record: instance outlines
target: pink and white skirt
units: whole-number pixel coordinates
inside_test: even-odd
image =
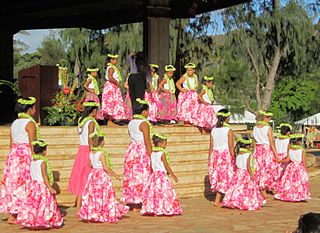
[[[149,92],[151,93],[145,92],[145,100],[146,100],[150,103],[149,107],[149,111],[148,120],[152,122],[155,122],[159,120],[159,113],[161,101],[160,103],[160,97],[158,93],[156,92]]]
[[[15,144],[11,147],[10,152],[7,158],[4,171],[3,178],[0,189],[0,212],[5,213],[18,214],[21,210],[21,206],[26,197],[27,193],[27,186],[31,179],[30,171],[31,159],[31,150],[29,144],[25,143],[26,144]]]
[[[120,203],[116,200],[116,195],[113,186],[112,181],[107,173],[102,169],[92,169],[89,175],[85,188],[83,192],[82,201],[82,205],[79,214],[80,218],[86,220],[97,222],[107,222],[114,223],[129,211],[129,207],[126,206]]]
[[[124,105],[126,118],[128,120],[132,120],[133,118],[132,109],[131,98],[130,100],[129,90],[126,94],[126,96],[124,101]]]
[[[161,93],[161,97],[160,112],[159,112],[161,120],[176,120],[177,110],[177,104],[175,94],[163,92]]]
[[[210,154],[209,171],[209,177],[211,188],[212,191],[215,192],[226,193],[229,188],[234,172],[235,164],[235,160],[231,157],[230,150],[226,149],[222,151],[218,150],[213,150],[211,156]]]
[[[150,163],[150,159],[146,152],[146,148],[144,142],[140,142],[131,142],[128,148],[125,153],[124,158],[124,172],[123,183],[122,198],[124,202],[132,204],[138,204],[142,203],[143,199],[143,189],[151,173]]]
[[[238,169],[231,180],[229,188],[226,193],[223,200],[222,205],[229,208],[236,208],[241,210],[245,210],[254,211],[260,208],[265,202],[264,198],[259,191],[259,187],[256,183],[252,178],[247,170],[242,169]]]
[[[50,192],[46,185],[42,181],[32,180],[28,188],[28,193],[26,198],[23,203],[22,208],[17,217],[17,224],[27,227],[33,228],[37,228],[41,227],[46,228],[59,227],[63,224],[63,220],[59,211],[55,195],[50,193]]]
[[[151,175],[144,189],[143,193],[143,198],[141,214],[164,215],[178,215],[182,214],[181,206],[171,182],[164,171],[154,171]]]
[[[113,83],[109,81],[108,80],[105,84],[103,91],[102,100],[102,104],[101,113],[106,117],[110,116],[113,119],[118,120],[122,120],[126,119],[124,104],[123,99],[120,88],[116,85]]]
[[[188,92],[184,93],[185,92],[180,92],[178,97],[177,110],[177,120],[183,121],[191,123],[194,123],[196,118],[196,111],[198,103],[198,95],[196,91],[193,91],[189,90]]]
[[[254,159],[254,164],[255,170],[254,177],[256,181],[260,188],[261,189],[271,190],[276,189],[274,181],[275,178],[276,160],[270,145],[257,144],[254,151],[253,155]]]
[[[305,201],[311,198],[310,190],[309,185],[309,178],[306,169],[302,163],[295,162],[291,162],[287,167],[281,179],[279,186],[278,192],[274,197],[281,200],[286,201],[292,202]]]
[[[100,100],[98,96],[95,93],[87,92],[85,96],[84,102],[91,101],[92,101],[96,102],[100,104]],[[101,115],[101,110],[99,106],[96,118],[98,120],[103,120],[104,118],[102,114]]]
[[[211,129],[215,126],[217,122],[217,118],[213,105],[206,105],[202,103],[198,103],[198,105],[196,111],[196,116],[194,120],[194,125],[200,127],[204,128]]]
[[[276,191],[280,190],[279,189],[278,185],[281,183],[282,176],[283,176],[286,169],[288,165],[288,163],[276,163],[274,174],[274,182],[273,186]],[[287,154],[282,153],[278,154],[278,155],[281,160],[285,158],[286,158]]]
[[[92,169],[89,165],[89,160],[90,150],[89,146],[84,145],[80,145],[71,173],[68,186],[68,191],[74,194],[74,195],[81,196],[87,181],[89,174],[90,173]]]

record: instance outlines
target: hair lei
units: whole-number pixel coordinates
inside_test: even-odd
[[[20,98],[18,99],[18,103],[25,105],[32,105],[36,103],[36,98],[34,97],[29,97],[28,96],[29,100],[24,100],[26,99]]]

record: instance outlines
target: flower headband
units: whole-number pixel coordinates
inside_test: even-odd
[[[101,105],[97,102],[85,102],[84,101],[83,106],[88,107],[98,107]]]
[[[217,116],[229,117],[231,114],[231,112],[223,113],[225,112],[219,112],[218,111]]]
[[[94,132],[89,135],[90,138],[92,138],[96,135],[99,137],[104,137],[105,135],[106,134],[102,131],[100,130],[95,132]]]
[[[41,146],[39,147],[44,147],[48,145],[49,144],[42,140],[35,140],[37,141],[33,141],[32,143],[33,147],[35,145]]]
[[[291,124],[287,123],[281,123],[279,127],[281,128],[281,127],[285,126],[289,128],[291,132],[293,129],[293,128]]]
[[[107,57],[115,59],[119,57],[118,56],[116,53],[116,55],[112,54],[107,54]]]
[[[244,144],[251,144],[253,142],[252,139],[248,139],[246,140],[240,137],[238,137],[237,140],[237,142],[240,142]]]
[[[160,134],[156,133],[153,135],[163,140],[167,140],[168,136],[164,134]]]
[[[273,116],[273,113],[264,111],[263,110],[259,110],[259,114],[264,116],[271,117]]]
[[[168,72],[172,71],[176,71],[175,67],[171,65],[167,65],[166,67],[165,65],[165,71]]]
[[[150,64],[150,67],[154,68],[158,68],[160,67],[156,64]]]
[[[188,63],[183,67],[187,69],[188,68],[190,68],[195,69],[196,67],[197,66],[193,63]]]
[[[24,100],[26,99],[20,98],[18,99],[18,103],[25,105],[32,105],[36,103],[36,98],[34,97],[29,97],[28,96],[29,100]]]
[[[294,133],[296,134],[291,134],[290,137],[291,139],[304,138],[304,134],[300,133]]]
[[[87,68],[87,72],[98,72],[99,70],[99,68]]]
[[[204,76],[204,80],[209,81],[213,81],[214,77],[213,76],[209,77],[210,76]]]
[[[140,104],[144,104],[149,105],[149,102],[147,100],[143,100],[139,98],[137,98],[136,101]]]

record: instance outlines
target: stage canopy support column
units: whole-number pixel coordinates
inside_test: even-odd
[[[148,57],[149,62],[152,63],[158,64],[159,66],[160,75],[163,75],[163,67],[168,64],[169,60],[169,28],[170,18],[160,18],[148,17],[144,24],[144,50]]]

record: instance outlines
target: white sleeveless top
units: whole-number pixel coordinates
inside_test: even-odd
[[[153,77],[152,75],[151,84],[156,91],[158,87],[158,79],[159,77],[156,73]]]
[[[213,103],[209,100],[209,98],[207,93],[206,91],[204,95],[202,95],[202,96],[203,99],[206,103],[211,104]]]
[[[162,171],[166,172],[166,171],[163,161],[162,162],[161,157],[163,153],[164,152],[158,151],[160,152],[152,152],[151,155],[151,160],[152,170],[155,171]]]
[[[271,144],[269,143],[268,132],[270,126],[265,126],[261,128],[258,128],[256,125],[253,129],[253,136],[257,144],[262,144],[267,145]]]
[[[30,119],[26,119],[22,118],[23,119],[17,119],[12,123],[11,128],[11,135],[13,144],[16,144],[29,143],[29,139],[28,134],[25,129],[27,124],[31,121]]]
[[[88,138],[89,134],[88,136],[89,130],[89,123],[93,121],[91,120],[88,121],[84,124],[82,128],[77,127],[79,128],[78,129],[80,140],[80,145],[87,145],[87,146],[89,145]],[[93,130],[96,131],[96,129]]]
[[[90,84],[88,86],[89,88],[94,89],[95,89],[95,86],[93,81],[92,80],[90,76],[87,78],[87,81],[91,80]]]
[[[250,155],[250,153],[245,153],[243,154],[238,154],[236,158],[236,164],[239,169],[247,170],[247,162]]]
[[[290,139],[289,138],[287,139],[276,139],[275,142],[275,146],[278,154],[283,154],[287,155],[288,151],[288,147]]]
[[[218,128],[213,128],[211,132],[211,135],[213,139],[213,149],[223,151],[221,150],[229,149],[228,142],[228,133],[230,129],[231,128],[225,127],[222,127]]]
[[[118,82],[119,82],[119,77],[116,71],[114,70],[113,74],[112,75],[113,78]],[[105,76],[106,80],[109,80],[108,75],[108,71],[110,67],[111,69],[111,66],[108,66],[106,70],[106,75]]]
[[[90,152],[90,160],[93,168],[95,169],[99,169],[103,168],[101,161],[100,162],[99,158],[102,153],[103,152]]]
[[[186,76],[184,83],[183,81],[183,86],[182,84],[183,88],[184,88],[188,90],[190,90],[188,86],[188,84],[187,79],[189,79],[190,87],[195,87],[197,91],[197,89],[198,83],[196,81],[198,80],[195,78],[190,78],[190,77],[188,78]]]
[[[130,135],[131,141],[139,141],[144,142],[143,132],[139,130],[140,124],[144,121],[140,119],[134,119],[130,121],[128,125],[128,130]]]
[[[42,182],[44,181],[42,175],[41,170],[41,166],[42,162],[45,162],[42,160],[37,160],[33,161],[32,159],[31,164],[30,171],[32,180],[42,181]]]
[[[302,149],[292,150],[291,148],[289,151],[289,156],[291,161],[294,162],[298,162],[296,163],[302,162]]]

